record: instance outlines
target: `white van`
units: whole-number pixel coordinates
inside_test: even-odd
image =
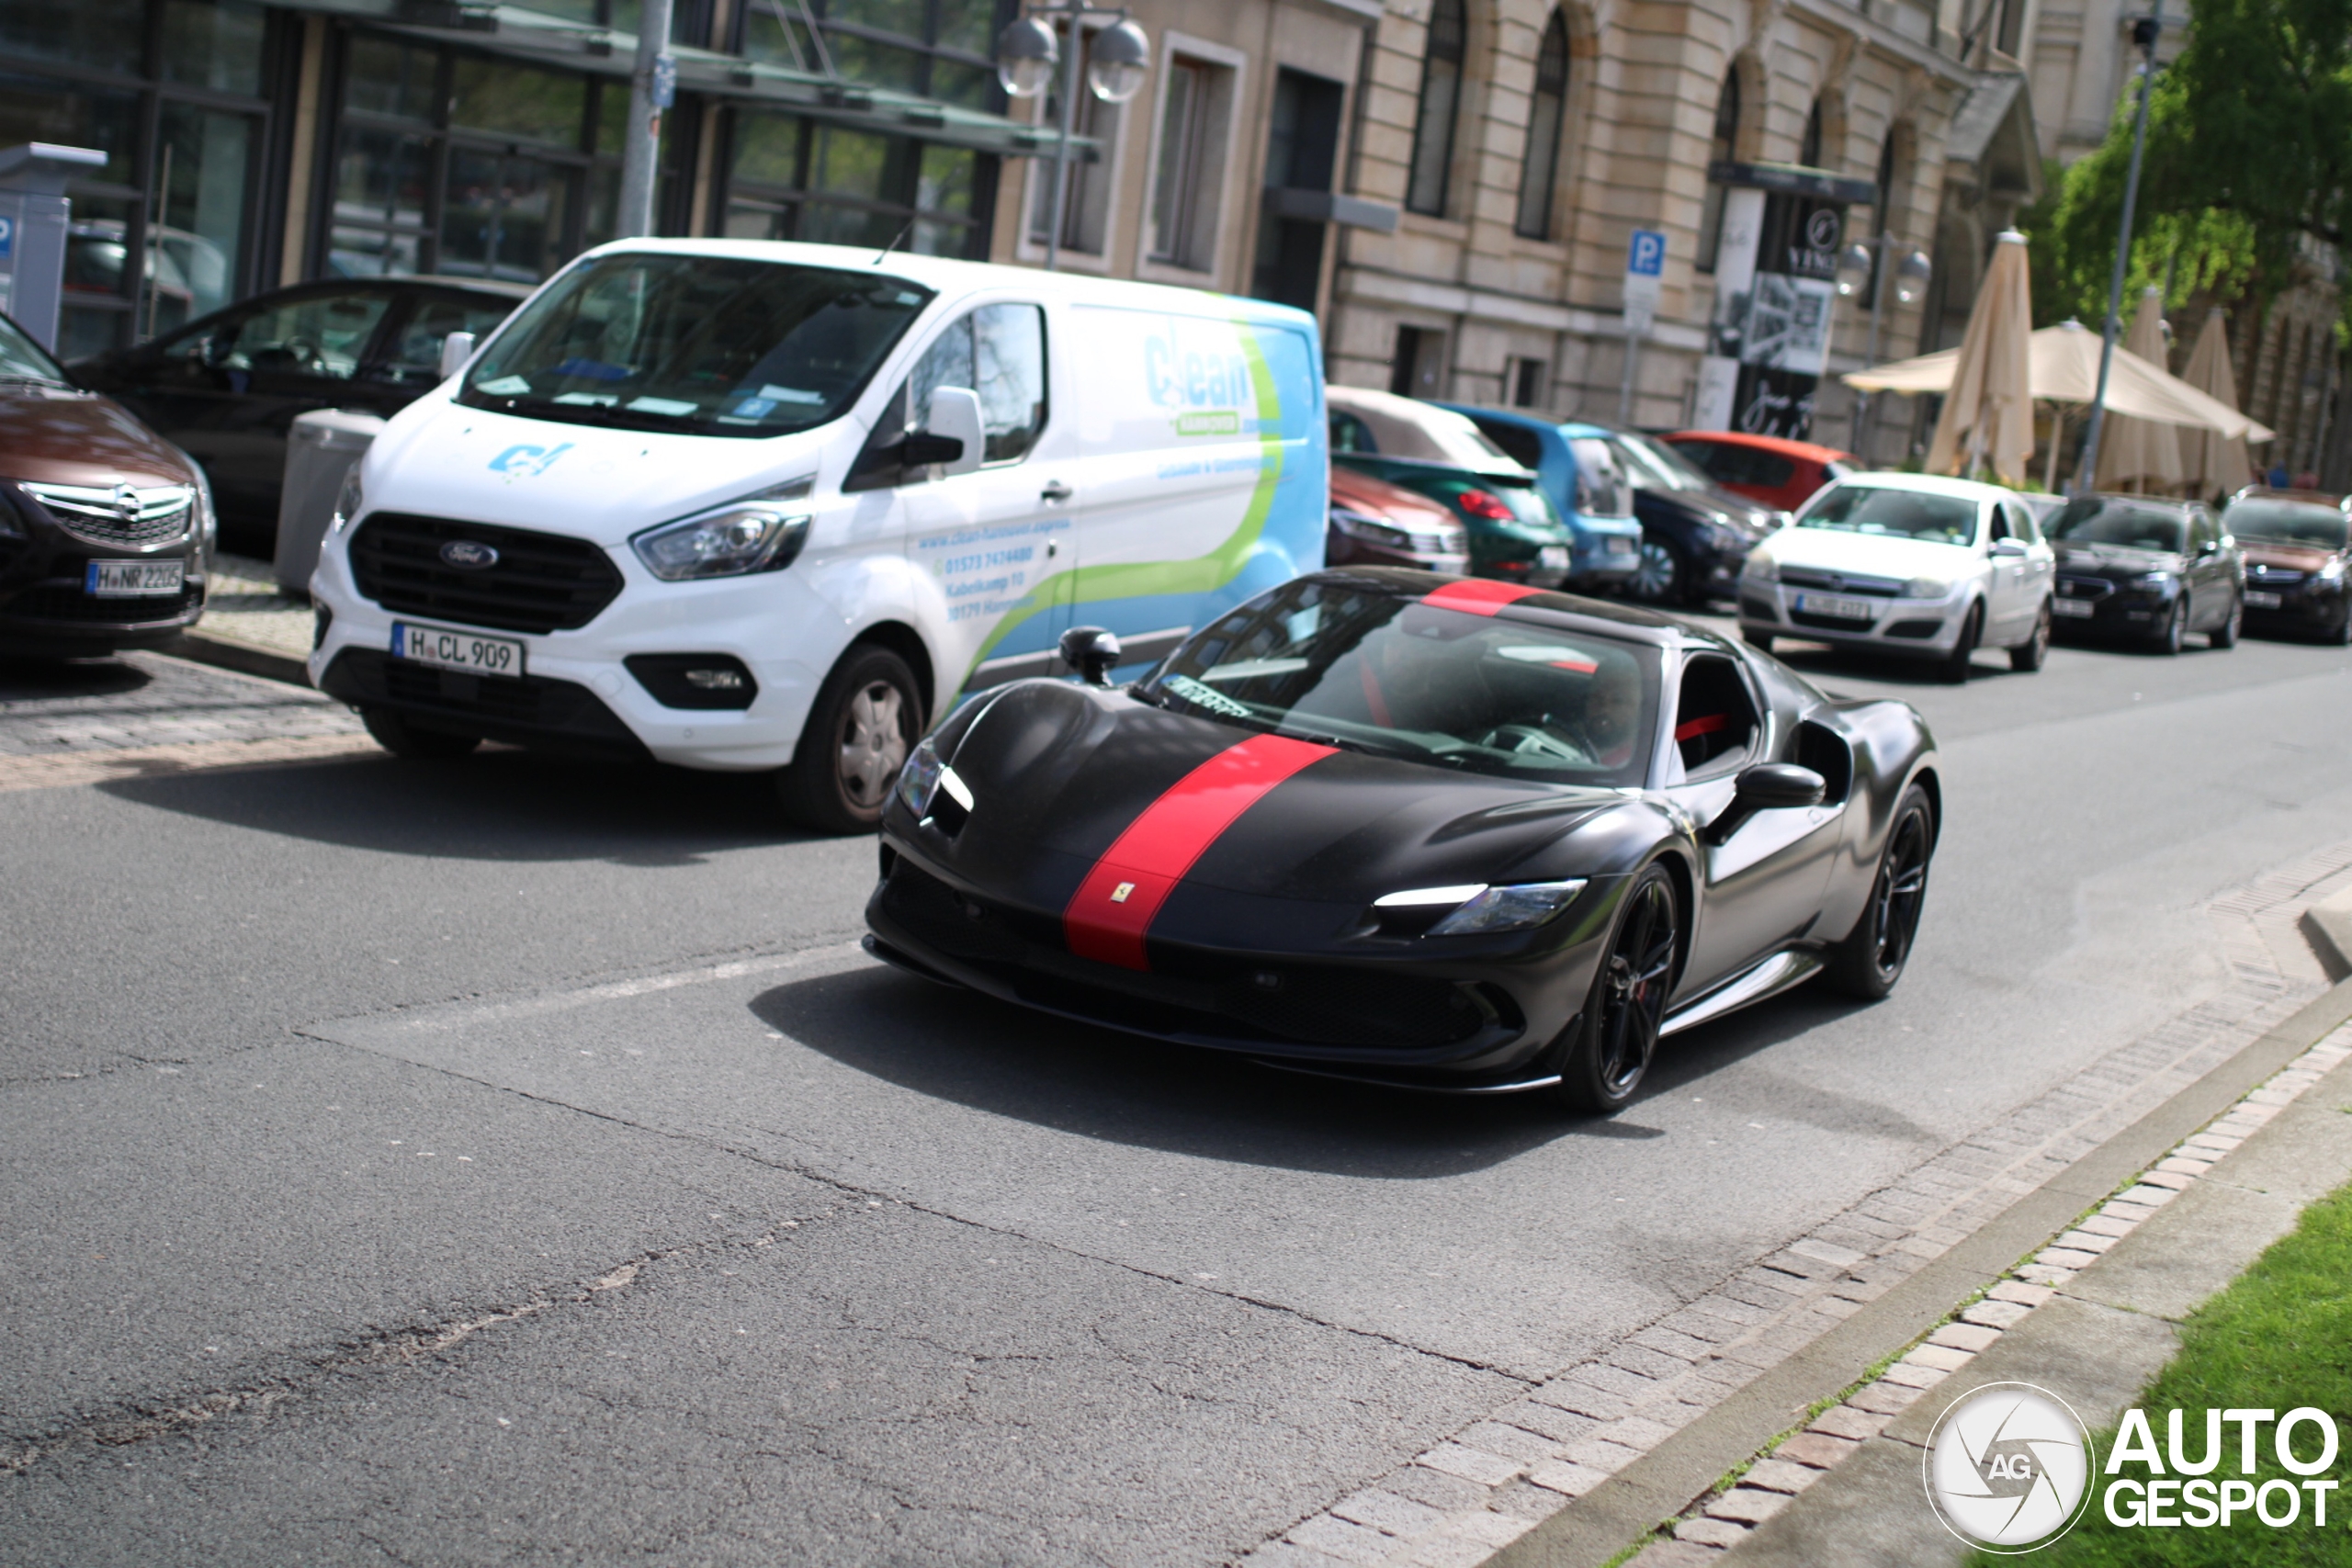
[[[1282,306],[1182,289],[864,250],[757,242],[637,240],[588,252],[518,308],[457,377],[395,416],[348,483],[311,584],[322,629],[309,668],[318,687],[358,707],[378,740],[401,756],[458,756],[486,739],[638,756],[708,770],[779,770],[786,805],[808,824],[845,832],[871,826],[910,744],[964,694],[1021,676],[1058,672],[1057,640],[1074,622],[1107,626],[1130,667],[1156,660],[1197,625],[1323,560],[1329,466],[1317,332],[1311,316]]]

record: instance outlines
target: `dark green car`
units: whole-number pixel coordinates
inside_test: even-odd
[[[1572,535],[1533,475],[1493,445],[1464,416],[1425,402],[1359,389],[1332,386],[1327,391],[1333,462],[1417,492],[1447,506],[1466,526],[1471,574],[1554,589],[1566,583],[1572,568]]]

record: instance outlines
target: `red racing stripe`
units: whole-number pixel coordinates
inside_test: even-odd
[[[1718,713],[1689,720],[1678,726],[1674,730],[1672,738],[1677,743],[1722,730],[1730,724],[1730,716],[1726,714]]]
[[[1078,956],[1140,971],[1148,969],[1144,934],[1170,894],[1199,858],[1250,807],[1294,774],[1333,752],[1335,748],[1265,734],[1235,745],[1195,768],[1140,813],[1091,869],[1064,911],[1068,949]]]
[[[1421,603],[1437,607],[1492,616],[1500,607],[1544,591],[1532,586],[1482,579],[1467,579],[1450,583],[1424,596]]]

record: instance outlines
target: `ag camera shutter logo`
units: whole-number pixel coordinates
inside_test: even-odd
[[[1945,1527],[1970,1545],[2000,1554],[2024,1553],[2050,1544],[2072,1528],[2088,1507],[2094,1460],[2087,1431],[2068,1405],[2043,1389],[2023,1382],[1999,1382],[1983,1386],[1948,1408],[1936,1424],[1923,1459],[1923,1479],[1929,1500]]]

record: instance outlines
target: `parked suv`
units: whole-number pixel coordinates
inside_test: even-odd
[[[0,651],[83,658],[168,641],[202,615],[214,520],[203,476],[190,460],[110,400],[73,387],[62,368],[9,319],[0,314]]]
[[[1332,463],[1406,488],[1447,506],[1466,528],[1470,573],[1550,588],[1570,582],[1574,574],[1574,536],[1540,488],[1537,474],[1514,460],[1461,414],[1430,403],[1363,389],[1330,385],[1326,393]]]
[[[2236,539],[2245,561],[2244,596],[2246,624],[2251,630],[2310,634],[2336,644],[2352,643],[2352,592],[2346,592],[2346,574],[2352,557],[2346,536],[2352,532],[2352,499],[2321,492],[2250,487],[2234,496],[2220,520],[2224,533]]]
[[[2161,652],[2178,653],[2185,635],[2203,632],[2214,649],[2228,649],[2236,641],[2245,608],[2245,567],[2235,543],[2202,502],[2132,495],[2094,493],[2071,500],[2052,520],[2048,531],[2057,553],[2056,625],[2064,630],[2152,643]]]

